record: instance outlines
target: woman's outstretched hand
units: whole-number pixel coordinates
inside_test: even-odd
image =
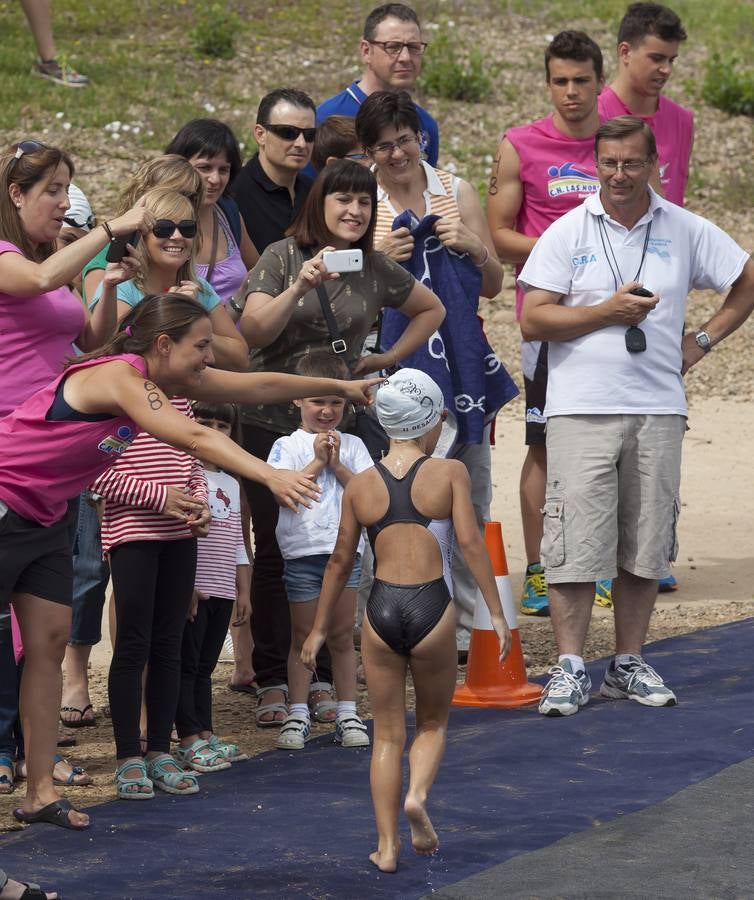
[[[383,382],[384,378],[370,378],[352,381],[341,381],[339,382],[343,390],[343,396],[348,400],[355,404],[367,406],[373,404],[373,398],[371,389]]]
[[[275,469],[270,467],[271,471],[266,482],[266,486],[272,493],[278,505],[286,507],[297,513],[299,503],[311,509],[311,500],[318,501],[320,489],[314,481],[314,475],[283,469]]]

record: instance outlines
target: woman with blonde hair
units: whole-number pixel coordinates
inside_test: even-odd
[[[190,163],[181,156],[173,154],[165,154],[149,160],[140,167],[127,183],[118,201],[117,214],[121,214],[132,207],[149,191],[157,187],[173,190],[184,195],[192,204],[195,216],[198,216],[204,197],[203,179]],[[82,273],[83,297],[90,302],[103,279],[105,268],[107,264],[106,257],[107,248],[105,248],[85,265]]]
[[[213,349],[216,367],[241,371],[247,368],[248,347],[236,329],[218,295],[208,283],[196,274],[195,257],[197,250],[197,221],[194,208],[186,197],[174,190],[156,188],[144,194],[143,202],[154,217],[154,226],[131,251],[138,268],[134,277],[116,285],[109,282],[107,272],[102,286],[95,296],[95,303],[101,298],[107,298],[114,292],[117,298],[117,317],[121,319],[148,294],[161,293],[177,288],[198,300],[209,313],[213,329]],[[117,264],[109,264],[115,269]]]

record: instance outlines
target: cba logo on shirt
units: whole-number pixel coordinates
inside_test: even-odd
[[[566,163],[560,166],[550,166],[547,171],[549,177],[547,189],[549,197],[557,197],[562,195],[575,193],[585,196],[595,193],[599,190],[599,181],[596,175],[588,173],[573,163]]]
[[[99,450],[108,453],[122,454],[130,445],[133,441],[135,436],[133,431],[129,426],[121,425],[118,429],[115,435],[111,435],[104,438],[98,446]]]

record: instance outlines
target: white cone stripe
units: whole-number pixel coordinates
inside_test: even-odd
[[[517,609],[511,587],[509,575],[495,575],[496,581],[505,619],[510,629],[517,628]]]
[[[508,575],[496,575],[495,579],[506,622],[511,629],[517,628],[517,612]],[[481,592],[477,588],[473,625],[473,629],[479,630],[494,631],[488,609]]]

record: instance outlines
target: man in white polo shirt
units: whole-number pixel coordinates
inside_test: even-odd
[[[676,550],[681,448],[687,413],[682,374],[746,320],[754,307],[754,266],[747,253],[715,225],[661,198],[647,184],[657,156],[653,132],[641,119],[625,115],[601,124],[594,139],[600,191],[552,224],[537,242],[519,277],[526,292],[521,318],[523,339],[549,341],[549,375],[546,407],[548,468],[541,556],[550,590],[551,617],[559,654],[538,709],[548,716],[572,715],[588,702],[591,683],[582,657],[597,580],[620,577],[613,585],[617,653],[606,671],[600,691],[606,697],[632,699],[649,706],[674,706],[676,697],[641,654],[656,596],[658,579],[667,575]],[[688,291],[695,288],[729,292],[722,306],[701,329],[683,334]]]

